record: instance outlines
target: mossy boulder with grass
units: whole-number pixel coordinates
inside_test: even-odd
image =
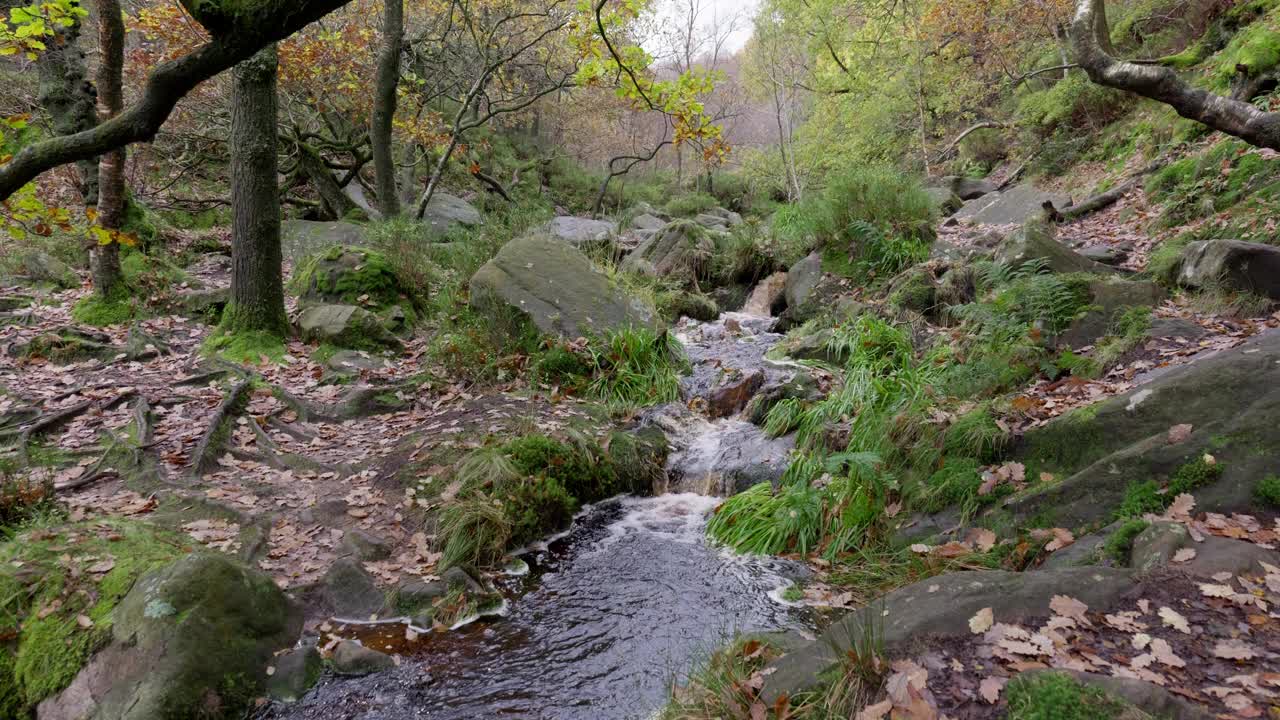
[[[211,712],[218,716],[230,716],[248,709],[267,678],[266,669],[275,652],[294,644],[301,629],[301,615],[272,579],[221,554],[200,552],[185,556],[138,579],[112,614],[110,644],[96,654],[63,692],[41,704],[40,717],[115,720],[172,717],[197,717]]]
[[[681,220],[669,224],[652,237],[646,240],[622,262],[622,270],[662,278],[668,278],[685,283],[693,283],[709,265],[715,249],[714,240],[705,228],[693,221]]]
[[[1057,228],[1041,214],[1026,219],[1022,227],[1007,237],[997,250],[996,260],[1010,266],[1019,267],[1031,262],[1042,263],[1046,269],[1060,273],[1084,273],[1105,274],[1114,273],[1113,269],[1084,257],[1057,241]]]
[[[571,339],[604,333],[609,330],[635,326],[655,327],[660,324],[654,309],[635,297],[631,297],[595,267],[587,257],[566,243],[543,235],[531,235],[511,241],[500,250],[496,256],[477,271],[470,281],[470,304],[480,313],[495,318],[503,318],[512,309],[529,317],[540,331]]]
[[[1224,289],[1249,293],[1280,301],[1280,247],[1236,240],[1220,239],[1188,243],[1183,250],[1176,271],[1176,282],[1183,287],[1198,289]]]
[[[1106,520],[1118,513],[1136,515],[1161,509],[1179,492],[1194,492],[1199,509],[1222,512],[1251,512],[1254,507],[1253,491],[1257,478],[1276,472],[1275,458],[1280,448],[1280,371],[1280,335],[1270,333],[1234,349],[1173,370],[1125,394],[1071,412],[1027,433],[1013,455],[1027,466],[1027,477],[1049,473],[1055,478],[1009,499],[1007,509],[1022,520],[1048,511],[1057,526],[1076,527]]]
[[[33,250],[24,253],[18,258],[17,271],[19,275],[37,286],[51,286],[57,289],[69,289],[81,286],[80,282],[74,271],[66,263],[51,255],[37,250]]]
[[[381,318],[369,311],[353,305],[319,304],[309,306],[302,311],[297,322],[302,337],[306,340],[332,344],[339,347],[374,351],[383,350],[403,351],[403,343],[387,329]]]
[[[1115,329],[1121,337],[1129,334],[1136,340],[1146,329],[1140,322],[1125,320],[1126,313],[1135,308],[1148,308],[1144,316],[1149,317],[1149,309],[1159,304],[1165,297],[1163,289],[1155,282],[1114,277],[1103,277],[1088,281],[1087,288],[1089,299],[1085,309],[1056,340],[1059,346],[1077,348],[1093,344]]]
[[[104,360],[112,357],[120,352],[121,348],[112,344],[110,336],[100,333],[77,328],[66,328],[53,332],[43,333],[27,341],[13,344],[8,347],[8,354],[12,357],[26,359],[43,359],[56,364],[67,364],[95,359]]]
[[[332,248],[299,266],[290,281],[291,288],[298,294],[303,305],[332,304],[353,305],[385,316],[397,307],[408,325],[412,325],[416,319],[416,297],[401,281],[394,266],[382,252],[366,248],[344,246]]]
[[[936,308],[938,300],[939,283],[931,267],[924,265],[918,265],[906,270],[890,281],[888,289],[888,300],[891,306],[898,309],[910,310],[922,314],[929,314]]]

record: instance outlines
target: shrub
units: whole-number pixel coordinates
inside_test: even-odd
[[[718,201],[714,196],[704,193],[693,193],[684,195],[679,195],[668,201],[664,207],[665,212],[675,217],[692,217],[718,207]]]
[[[1081,684],[1066,674],[1048,672],[1032,675],[1018,675],[1007,685],[1006,694],[1009,720],[1095,720],[1099,718],[1113,718],[1128,717],[1131,706],[1110,696],[1098,689]]]
[[[439,534],[444,538],[441,563],[441,568],[468,565],[486,566],[495,563],[503,557],[512,535],[513,524],[504,507],[500,502],[481,494],[461,499],[446,506],[440,513]]]
[[[679,398],[679,377],[687,363],[680,342],[667,331],[656,332],[650,329],[637,327],[611,331],[601,340],[590,346],[596,372],[588,390],[595,397],[607,402],[624,406],[640,406],[673,402]]]
[[[822,493],[805,483],[797,483],[785,486],[776,492],[769,483],[762,483],[730,498],[717,508],[708,525],[708,532],[713,538],[738,552],[768,554],[779,554],[791,552],[806,554],[815,549],[822,534]]]
[[[932,240],[932,225],[935,218],[932,202],[918,181],[888,168],[872,166],[847,172],[834,178],[823,192],[822,199],[825,206],[824,230],[831,239],[847,238],[855,223],[865,223],[879,230],[883,235],[928,242]]]
[[[1269,475],[1258,482],[1255,488],[1255,497],[1260,501],[1268,505],[1274,509],[1280,509],[1280,476],[1274,475]]]

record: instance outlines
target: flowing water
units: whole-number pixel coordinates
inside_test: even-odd
[[[781,601],[781,590],[807,572],[800,564],[769,557],[739,556],[709,544],[705,536],[706,520],[720,499],[758,482],[776,482],[785,468],[792,441],[768,438],[761,429],[736,416],[741,404],[761,388],[790,378],[794,368],[766,361],[764,355],[780,337],[769,332],[768,308],[781,291],[785,276],[768,278],[753,295],[750,313],[728,313],[713,323],[684,322],[676,329],[694,369],[681,385],[685,401],[649,411],[643,421],[661,427],[673,446],[668,462],[669,493],[655,497],[615,499],[584,510],[567,534],[523,555],[531,572],[498,580],[506,600],[504,617],[481,619],[454,631],[421,633],[401,623],[341,627],[340,634],[401,657],[399,668],[364,678],[329,678],[294,706],[269,712],[268,717],[292,720],[364,720],[516,718],[535,720],[619,720],[651,717],[666,702],[671,686],[707,654],[738,633],[813,630],[815,623],[808,610]],[[743,391],[730,393],[732,410],[723,412],[725,388],[750,382]],[[689,409],[706,407],[709,415]]]
[[[414,718],[449,720],[505,717],[544,720],[618,720],[650,717],[664,703],[671,685],[701,657],[737,632],[802,630],[813,626],[806,612],[778,600],[778,591],[805,572],[799,565],[774,558],[732,556],[704,541],[705,519],[718,500],[693,494],[670,494],[652,498],[626,498],[603,503],[584,512],[567,535],[525,556],[532,572],[503,582],[509,598],[506,617],[478,621],[456,631],[424,634],[399,668],[367,678],[329,679],[300,702],[272,717],[298,719],[396,720]],[[403,626],[392,626],[391,632],[403,635]]]

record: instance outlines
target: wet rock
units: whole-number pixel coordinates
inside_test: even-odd
[[[1221,512],[1249,512],[1253,506],[1252,489],[1257,479],[1275,471],[1273,456],[1280,443],[1280,427],[1273,419],[1280,416],[1280,333],[1268,332],[1239,347],[1176,368],[1127,393],[1072,412],[1026,434],[1014,455],[1032,469],[1054,473],[1062,481],[1015,496],[1005,506],[1017,518],[1024,519],[1041,512],[1049,514],[1057,527],[1076,527],[1107,518],[1123,498],[1131,481],[1150,479],[1162,484],[1187,463],[1211,452],[1222,473],[1194,491],[1198,509]],[[1182,442],[1169,443],[1169,428],[1182,424],[1191,424],[1194,432]]]
[[[428,581],[417,579],[402,581],[396,592],[396,610],[416,617],[424,611],[430,611],[434,601],[448,594],[449,588],[447,583],[442,580]],[[418,626],[431,626],[429,621]]]
[[[663,278],[671,278],[680,282],[691,283],[714,252],[714,244],[704,227],[689,221],[677,221],[669,224],[643,243],[623,261],[622,270]]]
[[[51,285],[59,289],[69,289],[81,286],[80,282],[72,268],[59,259],[41,251],[29,251],[21,254],[18,260],[18,274],[35,284]]]
[[[969,637],[968,620],[981,609],[991,607],[997,622],[1016,624],[1027,618],[1044,615],[1054,594],[1068,594],[1095,609],[1109,606],[1133,587],[1132,571],[1107,568],[1066,568],[1055,570],[1023,572],[985,571],[949,573],[909,585],[845,616],[808,645],[779,659],[770,666],[762,696],[771,705],[782,693],[791,696],[818,686],[821,674],[837,666],[854,641],[867,635],[866,628],[874,627],[887,655],[910,648],[915,642],[930,636]]]
[[[372,578],[358,561],[349,557],[337,559],[323,578],[323,594],[326,602],[336,616],[353,619],[362,619],[382,611],[386,603],[386,599],[382,591],[378,589]]]
[[[394,659],[388,655],[365,647],[353,641],[343,639],[334,649],[332,659],[334,670],[339,674],[349,676],[363,676],[390,669],[396,666]]]
[[[64,691],[40,704],[38,716],[45,720],[147,720],[164,717],[198,717],[210,707],[219,707],[229,716],[237,713],[250,696],[244,692],[266,679],[265,671],[275,651],[293,643],[301,629],[301,616],[272,579],[219,553],[194,553],[139,579],[113,613],[109,644],[97,653]],[[227,678],[240,678],[233,688],[222,681]]]
[[[850,281],[834,274],[822,273],[801,302],[793,305],[789,303],[783,312],[778,317],[773,327],[774,332],[788,332],[817,317],[833,313],[840,317],[848,317],[847,310],[853,307],[844,296],[851,292]]]
[[[482,584],[466,570],[455,565],[446,570],[440,577],[449,590],[459,590],[476,595],[485,593],[486,591]]]
[[[267,683],[267,692],[272,699],[288,703],[295,702],[316,684],[323,672],[323,659],[314,645],[307,645],[277,656],[274,661],[275,672],[270,677]]]
[[[466,201],[453,195],[436,191],[433,195],[431,200],[428,204],[422,221],[431,228],[442,231],[446,231],[452,227],[457,226],[467,228],[481,225],[483,221],[480,212],[472,205]]]
[[[527,315],[540,330],[572,339],[630,325],[657,325],[656,312],[611,283],[584,255],[565,243],[543,236],[529,236],[511,241],[470,279],[472,307],[495,318],[512,309]]]
[[[287,220],[282,225],[282,248],[285,259],[296,264],[307,258],[326,251],[336,246],[357,246],[364,242],[364,226],[346,221],[324,222],[301,220]]]
[[[748,372],[734,372],[723,375],[720,380],[707,397],[707,411],[709,416],[713,418],[729,417],[744,409],[755,393],[765,384],[765,372],[759,368]]]
[[[1236,240],[1220,240],[1191,242],[1183,251],[1177,274],[1177,282],[1185,288],[1207,288],[1221,286],[1234,290],[1256,294],[1280,301],[1280,247]]]
[[[617,226],[612,222],[572,216],[560,216],[550,220],[543,230],[546,234],[566,242],[580,250],[589,250],[610,246],[617,233]]]
[[[384,538],[359,528],[351,528],[344,533],[341,545],[341,554],[353,557],[361,561],[374,561],[383,560],[391,556],[392,550],[391,544]]]
[[[944,176],[930,183],[932,188],[944,189],[955,194],[961,201],[970,201],[997,192],[999,188],[996,184],[988,180],[952,175],[954,176]]]
[[[1071,204],[1069,197],[1062,195],[1042,191],[1029,184],[1022,184],[1004,191],[984,194],[968,202],[953,216],[951,220],[976,225],[1007,225],[1024,223],[1032,216],[1043,211],[1044,202],[1051,202],[1057,208],[1064,208]]]
[[[403,351],[403,343],[389,331],[378,316],[367,310],[351,305],[320,304],[309,306],[303,310],[297,321],[301,336],[306,340],[331,343],[340,347]]]
[[[1088,259],[1066,247],[1056,239],[1057,227],[1042,217],[1035,217],[1027,220],[1020,229],[1009,236],[997,250],[996,257],[998,261],[1016,268],[1033,261],[1042,261],[1047,269],[1059,273],[1084,272],[1102,274],[1114,272],[1111,268]]]
[[[1134,539],[1131,564],[1136,571],[1147,573],[1169,565],[1195,576],[1206,578],[1223,571],[1235,574],[1262,573],[1263,569],[1259,563],[1277,564],[1276,550],[1264,548],[1254,543],[1215,536],[1206,536],[1199,542],[1194,541],[1185,525],[1171,522],[1154,522]],[[1187,562],[1173,563],[1175,553],[1185,548],[1195,549],[1195,556]]]
[[[715,301],[708,296],[692,292],[680,292],[673,295],[664,303],[660,307],[663,316],[675,322],[684,317],[704,322],[714,322],[721,312]]]
[[[650,412],[644,421],[661,429],[666,435],[671,447],[666,466],[670,492],[690,492],[714,496],[730,496],[764,481],[777,486],[789,462],[789,454],[794,445],[793,437],[771,439],[759,428],[741,420],[720,420],[712,422],[677,404],[665,406]]]
[[[790,399],[807,400],[818,400],[821,396],[821,390],[811,374],[805,371],[797,371],[793,377],[781,382],[768,384],[755,394],[747,406],[746,417],[754,425],[763,426],[772,407],[781,401]]]
[[[944,216],[950,215],[958,211],[963,205],[964,201],[949,188],[940,187],[925,188],[925,192],[929,197],[931,202],[937,214]]]

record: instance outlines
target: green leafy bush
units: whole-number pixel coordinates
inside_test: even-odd
[[[1275,509],[1280,509],[1280,476],[1274,475],[1269,475],[1258,482],[1255,488],[1255,497],[1260,501]]]

